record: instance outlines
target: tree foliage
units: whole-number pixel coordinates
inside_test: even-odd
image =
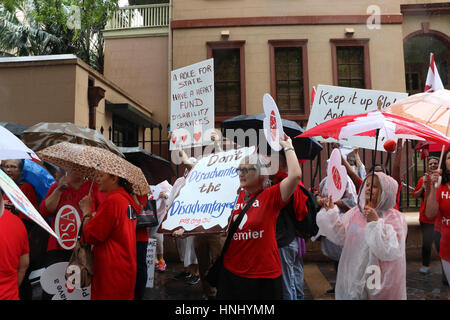
[[[104,53],[103,51],[104,43],[102,32],[111,14],[118,8],[118,0],[0,0],[2,4],[0,8],[0,49],[6,54],[31,55],[73,53],[103,74]],[[27,19],[19,19],[17,15],[23,15]]]

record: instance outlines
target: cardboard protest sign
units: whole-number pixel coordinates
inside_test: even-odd
[[[0,169],[0,188],[3,190],[15,207],[57,239],[59,238],[40,214],[11,178],[5,173]]]
[[[348,180],[347,179],[347,172],[345,167],[341,163],[341,154],[339,149],[334,149],[331,154],[330,157],[327,170],[327,183],[329,195],[331,195],[333,202],[335,202],[342,198],[342,197],[345,192]]]
[[[350,115],[364,113],[377,110],[380,101],[382,110],[394,103],[398,100],[407,97],[407,93],[361,89],[323,85],[318,85],[315,97],[308,122],[306,131],[326,121],[346,115]],[[354,147],[368,148],[374,150],[375,148],[375,138],[363,136],[352,136],[348,138],[339,140],[341,144]],[[324,142],[336,142],[336,140],[331,138],[325,139],[321,137],[316,137],[317,140]],[[381,137],[378,142],[378,150],[385,151],[382,147],[384,142]]]
[[[147,277],[146,288],[153,288],[154,286],[155,265],[156,245],[156,239],[150,238],[148,241],[147,252],[146,256],[147,270]]]
[[[200,146],[211,142],[207,130],[214,130],[214,66],[213,59],[209,59],[204,61],[172,71],[171,74],[171,113],[170,126],[172,133],[170,144],[170,150],[175,150],[181,147]]]
[[[40,283],[43,290],[47,293],[53,295],[52,300],[90,300],[91,294],[91,286],[85,287],[87,288],[77,289],[75,288],[69,289],[66,284],[65,273],[69,262],[60,262],[51,265],[45,269],[40,278]]]
[[[255,151],[255,147],[236,149],[228,151],[212,154],[201,159],[198,162],[189,173],[183,187],[181,179],[181,189],[179,192],[179,196],[175,198],[164,219],[158,232],[171,233],[178,227],[183,227],[187,233],[206,233],[221,232],[228,226],[229,220],[237,199],[237,193],[240,183],[236,170],[243,158]],[[177,192],[177,181],[172,189],[172,193]]]
[[[282,149],[279,143],[280,138],[284,137],[283,127],[280,114],[277,106],[270,94],[265,94],[263,97],[263,106],[266,117],[263,122],[264,133],[267,141],[273,150],[278,151]]]

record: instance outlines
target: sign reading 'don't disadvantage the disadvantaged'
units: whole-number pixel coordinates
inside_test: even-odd
[[[401,99],[407,97],[406,93],[350,88],[346,87],[331,86],[325,85],[318,85],[306,130],[308,130],[320,124],[329,120],[347,115],[359,114],[377,110],[378,106],[378,102],[381,102],[381,108],[382,110]],[[348,138],[339,141],[344,145],[371,149],[375,149],[375,138],[364,136],[352,136]],[[337,140],[331,138],[327,139],[320,137],[315,137],[317,140],[325,142],[333,142]],[[383,144],[380,136],[377,149],[384,152]]]
[[[175,70],[171,72],[171,113],[170,126],[172,133],[170,144],[170,150],[174,150],[180,147],[200,146],[211,142],[207,130],[214,130],[214,66],[213,59],[210,59]]]
[[[169,208],[166,216],[162,223],[160,232],[166,233],[170,233],[179,227],[183,227],[187,233],[204,233],[221,232],[228,226],[229,220],[237,199],[237,191],[240,185],[238,174],[236,170],[242,159],[255,151],[255,146],[248,148],[243,148],[212,154],[203,158],[195,165],[186,178],[186,184],[181,188],[179,196],[174,200],[172,206]]]

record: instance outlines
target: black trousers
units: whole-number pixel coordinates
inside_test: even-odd
[[[220,300],[282,300],[282,281],[281,276],[273,279],[259,278],[246,278],[238,276],[229,271],[223,266],[219,279],[217,290],[217,299]]]
[[[440,246],[440,233],[434,230],[434,224],[431,224],[420,222],[421,227],[422,231],[422,262],[423,266],[429,266],[430,264],[432,248],[433,242],[437,252],[439,252]]]
[[[146,262],[148,242],[138,241],[140,242],[136,242],[137,256],[137,272],[136,276],[135,295],[135,300],[142,300],[144,296],[146,287],[148,273],[147,275],[147,262]]]
[[[19,294],[20,300],[32,300],[32,287],[29,278],[31,272],[42,267],[47,245],[48,237],[48,233],[42,228],[34,222],[26,219],[21,219],[27,231],[28,238],[29,244],[29,266],[25,273],[24,278],[19,289]]]

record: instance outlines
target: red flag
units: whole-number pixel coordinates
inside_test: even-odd
[[[426,80],[424,92],[433,92],[440,89],[444,89],[444,87],[439,75],[434,59],[434,55],[432,52],[430,55],[430,64]]]

